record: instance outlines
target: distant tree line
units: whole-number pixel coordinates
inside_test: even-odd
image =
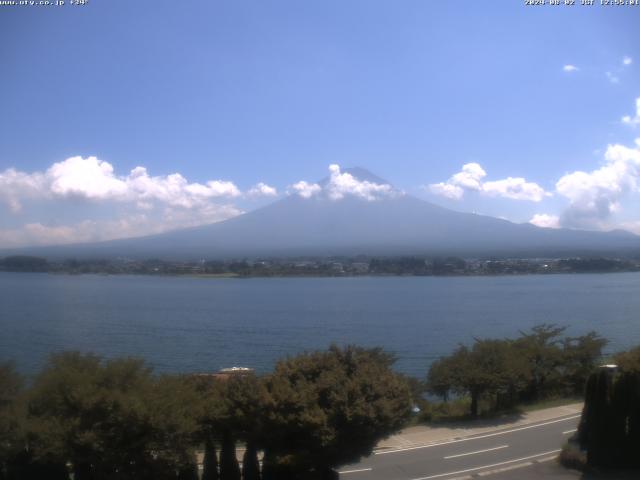
[[[16,272],[45,272],[49,270],[49,266],[48,261],[44,258],[38,257],[17,255],[19,256],[11,256],[0,259],[0,269]]]
[[[566,328],[547,324],[534,326],[530,331],[521,333],[520,337],[515,339],[476,339],[471,346],[461,345],[451,354],[434,362],[427,375],[427,391],[447,401],[451,395],[466,396],[470,398],[470,416],[478,416],[480,399],[487,400],[493,409],[505,409],[522,402],[538,401],[548,397],[582,395],[586,380],[602,356],[602,349],[608,343],[594,332],[578,337],[562,336]]]
[[[0,364],[0,480],[68,480],[72,475],[75,480],[197,480],[271,480],[336,478],[332,468],[369,454],[378,441],[402,426],[410,415],[413,400],[406,379],[392,371],[393,357],[379,349],[333,346],[327,351],[307,353],[281,360],[270,375],[242,374],[219,378],[209,375],[155,375],[142,360],[131,358],[103,359],[95,355],[70,352],[53,355],[45,367],[28,386],[11,364]],[[196,455],[202,455],[203,472],[198,473]],[[240,446],[245,450],[240,464],[236,455]]]
[[[465,273],[467,267],[467,263],[464,259],[457,257],[436,258],[414,257],[390,257],[386,258],[372,258],[370,265],[370,269],[372,273],[380,274],[407,275],[421,276],[426,275],[439,275],[458,274]]]
[[[217,275],[247,277],[310,276],[328,276],[391,275],[414,276],[505,275],[639,271],[640,265],[637,260],[604,258],[574,258],[551,260],[529,259],[464,259],[457,257],[398,256],[382,257],[356,256],[352,257],[272,258],[265,260],[251,260],[245,259],[223,260],[175,261],[152,258],[143,260],[75,259],[52,261],[39,257],[21,255],[0,258],[0,270],[15,272],[38,272],[86,274],[195,275]]]
[[[611,272],[628,270],[629,263],[618,259],[602,258],[572,258],[568,259],[563,259],[558,261],[558,269],[579,273],[600,272]]]

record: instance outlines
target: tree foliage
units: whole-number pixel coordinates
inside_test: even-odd
[[[537,400],[544,396],[545,392],[557,388],[561,381],[562,374],[558,368],[563,365],[563,352],[561,346],[561,335],[567,328],[554,325],[542,324],[533,327],[530,332],[522,332],[520,337],[517,341],[518,354],[523,356],[526,363],[527,373],[527,385],[522,393],[524,398],[530,400]]]
[[[586,379],[601,356],[606,341],[593,332],[579,337],[561,337],[566,328],[547,324],[534,326],[529,332],[522,332],[518,339],[478,339],[469,347],[461,345],[453,353],[434,362],[427,375],[427,388],[429,392],[445,399],[452,393],[471,397],[470,413],[473,417],[478,414],[480,399],[490,397],[495,408],[509,407],[518,401],[531,401],[558,395],[573,395],[582,393]]]
[[[203,467],[202,480],[219,480],[218,464],[217,459],[215,444],[211,438],[207,438],[204,443]]]
[[[14,256],[10,256],[0,260],[0,269],[15,272],[43,272],[47,271],[48,263],[45,258],[22,255],[18,255]]]
[[[332,468],[370,454],[377,442],[403,426],[421,392],[421,384],[392,371],[393,356],[379,349],[331,346],[327,351],[305,353],[279,361],[271,375],[233,375],[222,378],[209,375],[156,375],[141,359],[125,358],[107,360],[95,355],[69,352],[54,355],[26,391],[21,390],[21,380],[11,365],[0,363],[0,480],[27,480],[45,478],[57,480],[122,480],[143,479],[166,480],[194,480],[197,476],[196,453],[204,451],[203,479],[248,480],[332,478]],[[450,355],[434,363],[427,380],[430,391],[445,397],[451,394],[471,396],[473,414],[477,414],[479,398],[492,398],[497,405],[505,405],[525,395],[546,395],[557,389],[577,388],[599,355],[604,341],[594,334],[573,338],[562,338],[563,329],[542,325],[514,340],[477,339],[471,346],[460,346]],[[640,365],[640,353],[629,352],[619,360],[629,365]],[[245,447],[241,470],[237,446]],[[259,450],[263,452],[262,469],[258,460]]]
[[[621,352],[614,356],[614,363],[623,371],[630,373],[640,373],[640,346],[638,346],[625,351]]]
[[[580,337],[568,337],[563,340],[563,363],[561,367],[563,371],[565,390],[575,395],[581,395],[584,393],[586,382],[589,376],[593,371],[598,361],[602,358],[604,346],[609,342],[592,331]]]
[[[475,417],[478,413],[478,404],[481,396],[486,395],[498,396],[499,394],[512,395],[523,383],[526,375],[522,358],[515,355],[515,346],[512,341],[502,340],[483,340],[477,339],[471,348],[461,345],[449,356],[435,364],[434,373],[428,375],[428,383],[431,392],[444,396],[450,391],[460,395],[469,395],[471,399],[470,414]]]
[[[4,479],[8,474],[9,467],[8,463],[12,457],[18,453],[23,445],[23,441],[20,422],[21,413],[18,398],[21,393],[23,384],[22,378],[18,375],[12,363],[6,362],[0,364],[0,479]]]
[[[266,379],[270,398],[266,422],[270,437],[268,448],[270,452],[286,459],[296,471],[314,470],[318,471],[355,460],[364,455],[370,454],[377,442],[403,425],[411,412],[411,394],[407,383],[390,369],[394,359],[379,349],[367,349],[351,346],[342,348],[333,345],[328,351],[303,354],[279,362],[273,374]]]
[[[617,367],[604,366],[590,375],[588,379],[582,416],[578,431],[578,439],[582,448],[587,450],[587,462],[593,467],[640,467],[640,372],[638,365],[640,346],[615,356],[618,363]]]
[[[195,395],[186,381],[177,377],[153,377],[151,371],[141,360],[124,358],[106,361],[94,355],[72,352],[54,355],[49,365],[36,379],[28,398],[29,426],[33,436],[32,442],[38,455],[71,463],[75,478],[80,480],[109,478],[130,479],[159,475],[158,470],[166,472],[181,471],[192,462],[191,441],[197,425],[190,409]]]

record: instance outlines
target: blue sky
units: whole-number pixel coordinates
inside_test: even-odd
[[[311,183],[327,175],[330,164],[365,167],[406,192],[444,206],[553,227],[604,229],[623,227],[640,233],[637,186],[640,169],[640,114],[635,105],[640,92],[640,6],[524,6],[524,2],[328,1],[200,1],[90,0],[86,6],[0,6],[0,133],[0,246],[92,240],[142,234],[224,219],[299,190],[292,187],[302,180]]]

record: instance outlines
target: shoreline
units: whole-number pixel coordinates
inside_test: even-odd
[[[484,274],[482,273],[429,275],[409,274],[339,274],[333,275],[311,274],[250,275],[244,275],[233,273],[223,273],[219,274],[209,273],[154,273],[132,272],[76,272],[54,271],[18,271],[0,270],[0,274],[46,274],[54,276],[93,276],[116,277],[128,277],[132,276],[164,278],[224,279],[244,279],[295,278],[316,279],[325,278],[330,279],[351,278],[486,278],[509,277],[551,276],[566,275],[600,275],[611,274],[640,273],[640,270],[600,271],[562,271],[507,273]]]

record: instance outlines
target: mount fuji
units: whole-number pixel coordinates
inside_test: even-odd
[[[542,228],[529,224],[518,224],[502,219],[447,209],[401,192],[386,181],[361,168],[343,169],[341,178],[350,180],[352,184],[336,183],[331,176],[315,184],[304,184],[299,190],[269,205],[221,222],[148,236],[93,243],[21,249],[21,252],[52,257],[111,257],[185,259],[273,256],[386,255],[431,255],[547,257],[577,255],[607,255],[640,252],[640,237],[622,230],[607,232]]]

